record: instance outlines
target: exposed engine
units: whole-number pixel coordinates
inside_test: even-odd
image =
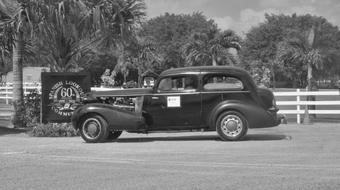
[[[99,103],[103,103],[112,105],[114,107],[125,110],[133,112],[140,112],[141,110],[142,105],[143,101],[143,97],[131,97],[125,96],[121,97],[117,96],[118,97],[97,97],[96,102]],[[92,100],[91,102],[93,102]]]

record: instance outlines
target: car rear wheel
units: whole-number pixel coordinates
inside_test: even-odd
[[[218,118],[216,122],[216,130],[219,136],[222,140],[227,140],[232,141],[241,140],[245,135],[247,133],[248,125],[246,118],[240,113],[236,111],[229,111],[222,113]]]
[[[102,117],[98,115],[91,115],[84,119],[81,125],[81,128],[80,133],[82,138],[88,143],[93,143],[104,142],[107,138],[109,134],[108,127],[106,120]]]
[[[119,137],[122,133],[122,131],[110,131],[108,136],[107,139],[108,141],[112,141],[118,139]]]

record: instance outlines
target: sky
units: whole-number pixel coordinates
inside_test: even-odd
[[[212,19],[217,23],[218,27],[223,30],[228,29],[232,29],[242,36],[252,27],[264,21],[264,13],[283,14],[290,15],[294,13],[300,15],[308,13],[312,15],[321,16],[325,18],[334,25],[340,26],[340,0],[145,0],[147,8],[147,14],[148,18],[159,16],[167,12],[169,13],[182,14],[190,14],[194,12],[202,12],[207,18]]]

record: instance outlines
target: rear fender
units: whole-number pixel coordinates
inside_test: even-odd
[[[257,117],[261,117],[265,114],[266,116],[265,110],[259,108],[258,106],[243,102],[235,100],[227,100],[229,101],[224,101],[218,104],[211,112],[208,118],[208,123],[211,130],[215,129],[216,121],[220,114],[226,111],[236,111],[240,113],[247,119],[249,128],[252,128],[257,125],[258,121],[262,119]]]
[[[145,122],[143,117],[141,113],[137,113],[124,110],[114,107],[108,104],[98,103],[94,103],[92,104],[87,104],[81,107],[74,111],[74,112],[71,119],[73,125],[76,129],[80,128],[81,123],[83,119],[92,114],[97,114],[103,117],[107,122],[110,129],[111,130],[140,130],[145,128]]]

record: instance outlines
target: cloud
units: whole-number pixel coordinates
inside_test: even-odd
[[[226,17],[216,17],[212,18],[218,26],[220,29],[225,30],[233,28],[234,25],[236,24],[233,18],[229,16],[224,16]]]
[[[223,30],[230,29],[234,30],[238,35],[243,36],[244,36],[247,31],[252,27],[262,22],[264,22],[265,18],[265,16],[264,18],[265,13],[278,13],[278,11],[274,9],[267,9],[260,11],[256,11],[252,9],[245,9],[240,12],[240,14],[239,18],[235,19],[229,16],[223,17],[218,17],[212,18],[218,26],[219,28]]]
[[[150,18],[158,16],[164,14],[165,12],[179,14],[190,14],[194,12],[201,11],[205,6],[207,4],[211,1],[209,0],[184,0],[186,1],[180,0],[145,0],[145,2],[147,6],[147,16]]]
[[[165,12],[174,13],[178,13],[180,10],[181,12],[180,7],[181,7],[179,3],[175,1],[160,0],[154,1],[156,0],[145,0],[145,4],[146,2],[148,13],[147,11],[147,16],[151,18],[152,17],[158,16],[165,13]]]
[[[259,6],[263,8],[274,7],[285,7],[293,5],[291,4],[297,1],[295,0],[296,1],[290,0],[260,0],[259,2]]]
[[[243,34],[247,32],[252,27],[257,25],[265,20],[265,15],[266,13],[271,14],[277,14],[278,12],[278,10],[274,9],[265,9],[260,11],[256,11],[252,9],[246,9],[241,11],[240,16],[239,24],[238,28],[239,32]]]
[[[295,13],[298,15],[308,14],[317,15],[317,12],[314,7],[308,6],[302,6],[300,7],[290,7],[287,9],[285,9],[269,8],[258,11],[251,9],[245,9],[240,12],[240,16],[236,19],[231,19],[233,20],[228,22],[231,23],[230,28],[236,31],[239,35],[243,36],[253,27],[265,21],[265,14],[280,14],[291,15]]]

